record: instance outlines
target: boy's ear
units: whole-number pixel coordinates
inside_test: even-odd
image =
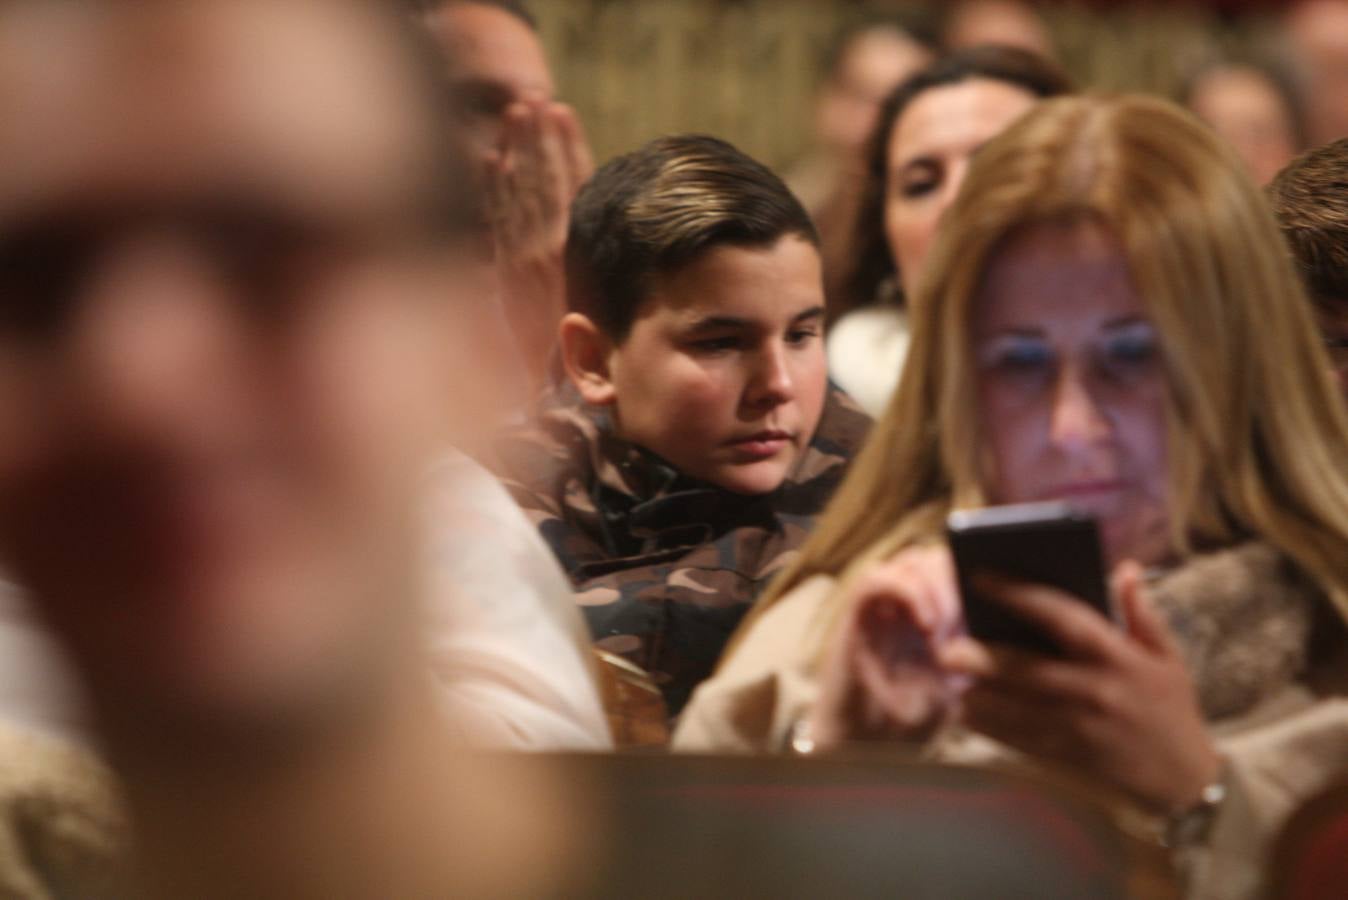
[[[572,312],[563,317],[559,327],[559,341],[563,366],[568,377],[587,404],[599,406],[615,403],[616,394],[610,375],[609,358],[613,348],[612,340],[586,315]]]

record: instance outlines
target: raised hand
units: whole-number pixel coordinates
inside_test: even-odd
[[[944,546],[908,549],[864,573],[852,588],[843,627],[838,630],[823,665],[821,693],[810,718],[811,738],[818,749],[829,749],[851,741],[883,739],[921,740],[936,730],[953,712],[965,679],[943,671],[937,661],[940,648],[962,632],[962,619],[952,559]]]
[[[565,311],[564,254],[571,202],[595,166],[580,122],[571,107],[554,101],[514,102],[505,113],[500,148],[485,160],[485,184],[504,309],[520,347],[522,358],[537,380],[542,377],[556,334],[557,325]]]

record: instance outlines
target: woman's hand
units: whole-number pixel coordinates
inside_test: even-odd
[[[848,599],[848,613],[825,658],[820,696],[809,720],[812,741],[817,748],[829,749],[854,741],[895,738],[920,741],[951,715],[963,680],[943,672],[935,661],[938,647],[962,632],[962,616],[952,559],[944,547],[913,548],[876,565],[857,580]]]
[[[1204,788],[1218,779],[1221,765],[1201,715],[1193,686],[1174,639],[1152,605],[1136,564],[1124,563],[1111,579],[1114,598],[1125,619],[1125,628],[1115,627],[1096,611],[1049,587],[995,581],[982,586],[984,592],[1048,632],[1065,651],[1066,658],[1050,658],[1003,647],[991,647],[963,638],[940,649],[941,666],[976,679],[963,698],[963,718],[969,726],[1023,752],[1083,770],[1129,792],[1161,811],[1179,811],[1197,803]]]

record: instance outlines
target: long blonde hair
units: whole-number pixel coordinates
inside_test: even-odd
[[[898,391],[798,558],[771,587],[743,628],[789,591],[817,573],[847,579],[868,563],[916,543],[940,538],[950,509],[985,504],[979,480],[979,438],[969,345],[971,301],[994,252],[1014,233],[1035,225],[1088,221],[1102,226],[1118,240],[1140,295],[1161,337],[1168,379],[1172,527],[1180,554],[1257,537],[1281,550],[1316,581],[1348,617],[1348,424],[1316,326],[1263,196],[1218,138],[1185,112],[1161,99],[1125,97],[1065,97],[1046,101],[977,154],[959,197],[948,213],[911,309],[912,347]]]

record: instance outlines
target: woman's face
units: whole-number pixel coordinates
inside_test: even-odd
[[[1016,120],[1036,102],[1035,96],[1018,86],[986,78],[974,78],[960,83],[932,88],[916,96],[903,111],[891,132],[887,156],[885,234],[905,292],[911,295],[936,232],[940,217],[955,198],[974,152]]]
[[[1168,522],[1169,490],[1166,412],[1167,386],[1159,339],[1133,284],[1128,264],[1114,240],[1098,227],[1079,225],[1067,227],[1040,226],[1015,238],[993,257],[973,306],[972,347],[982,433],[986,439],[984,482],[994,504],[1063,500],[1098,518],[1109,562],[1133,559],[1146,565],[1163,561],[1170,549]]]

